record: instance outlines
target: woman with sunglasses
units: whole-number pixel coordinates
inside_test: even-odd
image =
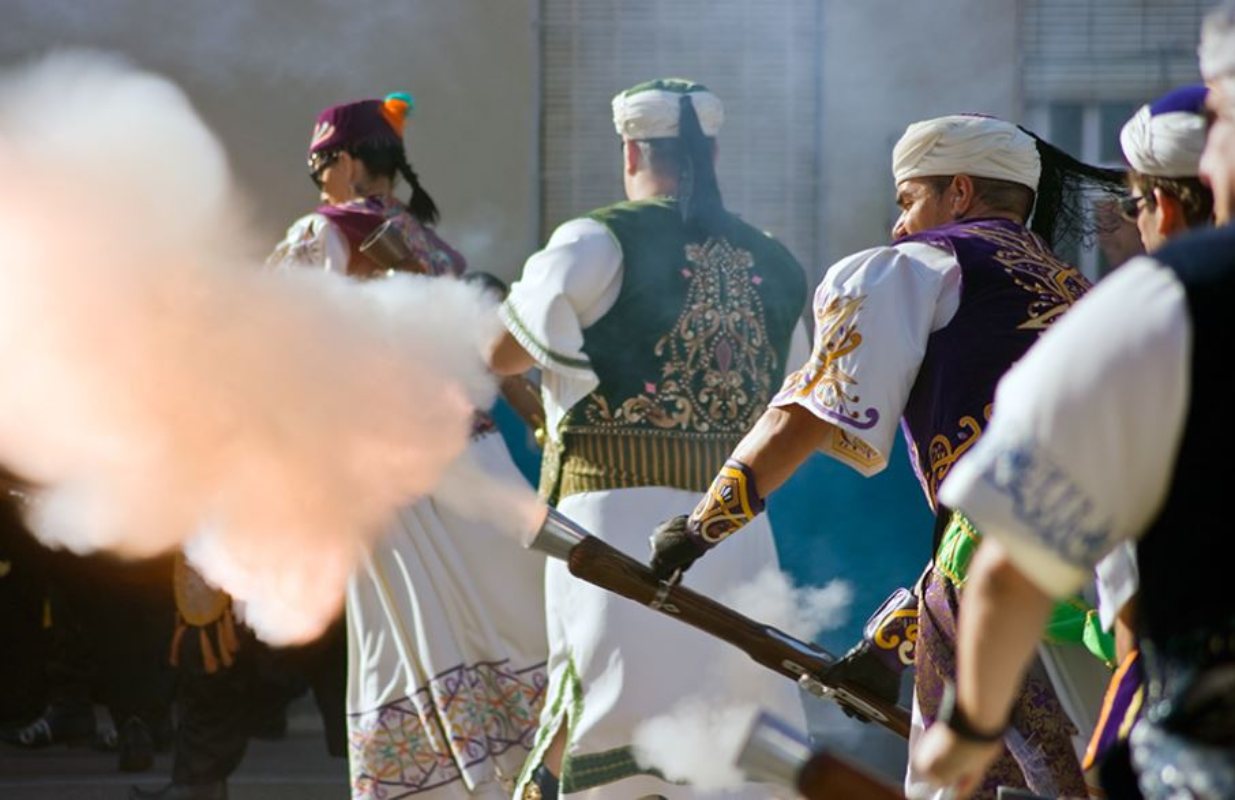
[[[347,597],[348,672],[347,701],[351,789],[353,798],[404,797],[428,798],[508,797],[533,739],[545,687],[547,647],[543,593],[544,559],[484,524],[467,519],[430,497],[406,506],[351,580]],[[393,269],[446,277],[463,275],[466,262],[433,230],[439,213],[408,161],[403,144],[404,121],[413,104],[408,94],[331,106],[318,116],[308,151],[310,173],[324,204],[292,226],[267,263],[332,270],[361,279],[380,279]],[[469,454],[478,465],[507,482],[524,482],[490,416],[478,412]],[[369,247],[378,233],[396,241],[384,251],[401,253],[395,265]],[[393,194],[400,177],[412,188],[404,204]]]
[[[316,267],[364,278],[378,274],[381,266],[359,251],[367,236],[389,219],[414,256],[405,268],[433,275],[460,275],[466,267],[463,257],[439,237],[433,228],[440,216],[437,207],[407,159],[403,143],[403,124],[414,103],[407,93],[394,93],[381,100],[366,100],[329,107],[318,116],[308,151],[310,177],[320,194],[322,206],[294,223],[269,259],[270,263]],[[405,204],[393,195],[398,178],[405,180],[412,191]]]

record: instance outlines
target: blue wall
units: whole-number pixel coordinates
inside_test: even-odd
[[[807,461],[784,486],[772,495],[768,504],[783,569],[800,585],[822,585],[837,577],[852,583],[855,597],[847,626],[820,634],[818,642],[838,656],[859,639],[866,619],[897,586],[911,586],[925,566],[930,550],[933,519],[907,457],[903,441],[899,437],[887,470],[867,479],[833,459],[817,454]]]

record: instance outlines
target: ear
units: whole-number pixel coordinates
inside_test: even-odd
[[[334,165],[346,179],[349,184],[354,183],[357,178],[356,169],[358,165],[358,161],[351,156],[348,152],[343,151],[339,153]]]
[[[642,150],[634,140],[623,138],[623,145],[624,163],[625,173],[632,176],[638,172],[641,162],[642,154]]]
[[[1154,189],[1153,195],[1156,206],[1159,210],[1157,228],[1157,233],[1165,238],[1170,237],[1187,229],[1187,223],[1181,202],[1177,197],[1165,192],[1159,187]]]
[[[952,191],[952,196],[949,206],[949,211],[954,219],[961,219],[967,216],[974,207],[975,203],[975,188],[971,177],[964,174],[959,174],[953,177],[950,187]]]

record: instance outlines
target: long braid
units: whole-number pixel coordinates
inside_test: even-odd
[[[405,156],[400,155],[397,165],[399,171],[411,188],[411,194],[407,203],[408,211],[419,221],[424,224],[433,225],[437,223],[440,216],[438,207],[431,197],[421,185],[417,174],[412,168]]]

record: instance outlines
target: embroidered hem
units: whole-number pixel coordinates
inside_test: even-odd
[[[352,798],[385,798],[417,794],[463,779],[470,786],[489,779],[476,768],[516,748],[530,749],[548,682],[544,663],[516,670],[505,661],[456,666],[434,678],[411,695],[368,711],[348,714]],[[503,771],[494,763],[498,779]]]

